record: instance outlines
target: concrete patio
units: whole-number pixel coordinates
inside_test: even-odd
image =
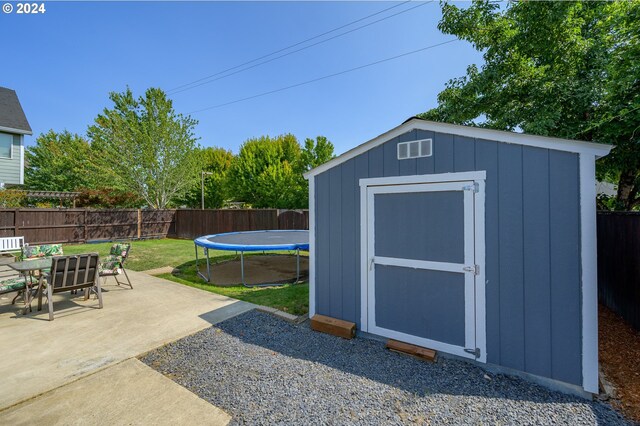
[[[137,418],[146,423],[170,423],[175,420],[162,415],[167,399],[154,397],[158,386],[178,400],[185,413],[192,409],[199,413],[212,409],[208,416],[212,424],[224,424],[229,420],[227,415],[210,404],[202,405],[200,400],[189,392],[169,386],[151,372],[145,373],[139,362],[124,362],[155,348],[206,328],[223,320],[252,309],[255,305],[181,285],[139,272],[130,272],[134,290],[117,286],[111,277],[103,289],[104,309],[97,309],[97,299],[87,300],[67,293],[55,296],[55,321],[49,322],[46,305],[42,311],[36,311],[37,303],[33,303],[33,312],[22,316],[19,300],[15,306],[10,304],[13,294],[0,297],[0,375],[0,423],[14,423],[17,417],[28,423],[29,405],[34,405],[34,412],[41,411],[42,404],[57,397],[64,399],[64,395],[76,395],[79,406],[93,407],[90,414],[74,414],[74,410],[58,413],[63,417],[47,418],[39,417],[42,422],[72,424],[81,419],[86,423],[93,415],[96,422],[102,418],[94,411],[104,405],[84,404],[82,394],[87,389],[83,381],[106,384],[113,380],[111,392],[104,393],[94,386],[94,390],[111,401],[103,419],[114,418],[120,406],[127,424],[132,424],[129,403],[135,401],[134,396],[157,403],[137,405]],[[122,380],[122,377],[144,377],[139,380]],[[141,380],[148,385],[136,391]],[[146,399],[139,391],[149,393]]]

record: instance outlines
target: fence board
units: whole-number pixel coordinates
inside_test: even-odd
[[[238,231],[273,229],[308,229],[308,211],[289,211],[272,209],[226,210],[203,210],[195,209],[161,210],[113,209],[98,210],[81,208],[75,209],[23,209],[0,209],[0,237],[23,236],[28,244],[59,243],[78,243],[95,240],[118,240],[142,238],[162,238],[167,236],[190,239],[209,234]]]
[[[308,210],[278,210],[278,229],[309,229],[309,214]]]
[[[640,331],[640,212],[599,212],[597,218],[598,270],[598,290],[599,302],[608,307],[621,316],[636,329]]]
[[[186,209],[181,209],[176,212],[175,231],[175,235],[179,238],[194,238],[204,235],[240,231],[259,230],[278,229],[278,211],[274,209],[212,209],[208,210]]]

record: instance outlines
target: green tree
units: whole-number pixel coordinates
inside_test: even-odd
[[[74,191],[82,187],[94,187],[95,170],[91,161],[91,148],[89,142],[82,136],[65,131],[58,133],[51,130],[37,137],[34,146],[28,147],[25,153],[26,160],[25,175],[25,185],[28,189],[52,191]]]
[[[241,147],[238,155],[233,159],[228,176],[228,186],[230,196],[237,201],[244,201],[258,208],[296,208],[300,203],[296,198],[300,191],[296,187],[298,182],[296,166],[300,157],[300,146],[294,135],[286,134],[274,138],[263,136],[247,140]]]
[[[333,158],[333,144],[323,136],[319,136],[315,139],[307,138],[302,149],[294,135],[286,134],[274,138],[264,136],[247,140],[241,147],[239,154],[233,160],[228,175],[229,196],[238,201],[244,201],[258,208],[282,208],[297,209],[308,208],[308,182],[303,178],[303,173]]]
[[[300,168],[303,173],[308,171],[330,160],[334,157],[334,146],[325,136],[318,136],[315,140],[310,138],[305,138],[305,143],[300,156]]]
[[[129,88],[123,93],[112,92],[109,97],[113,104],[111,109],[105,108],[102,114],[97,116],[93,125],[89,127],[88,132],[96,158],[105,172],[104,180],[110,180],[128,188],[145,201],[150,207],[159,209],[169,207],[173,201],[183,196],[198,180],[202,167],[202,161],[194,131],[197,121],[188,116],[176,113],[171,101],[161,89],[149,88],[144,95],[136,99]]]
[[[295,193],[295,208],[308,208],[308,183],[302,174],[328,161],[334,157],[334,146],[325,136],[318,136],[315,140],[310,138],[306,138],[296,168],[296,182],[293,186]]]
[[[640,117],[640,2],[510,2],[504,7],[487,0],[477,0],[464,9],[448,3],[442,3],[443,16],[438,26],[441,31],[467,41],[484,54],[483,66],[470,65],[465,76],[450,80],[438,97],[438,106],[420,115],[425,119],[559,137],[615,144],[616,148],[598,164],[599,177],[618,181],[617,208],[630,209],[640,205],[640,132],[638,126]]]
[[[253,203],[253,207],[264,208],[269,207],[273,208],[292,209],[307,208],[306,200],[300,196],[305,194],[301,191],[299,175],[289,161],[283,161],[285,162],[269,164],[257,177],[253,185],[258,198]]]
[[[24,191],[2,188],[4,189],[0,189],[0,208],[15,208],[20,207],[24,205],[26,201],[26,194]]]
[[[132,193],[124,190],[109,188],[99,188],[95,189],[85,188],[79,188],[78,190],[80,193],[76,199],[76,206],[79,207],[104,208],[137,208],[144,204],[143,202],[139,197]]]
[[[208,147],[200,150],[204,165],[202,170],[213,174],[204,176],[205,208],[221,208],[228,197],[227,182],[227,175],[234,155],[229,151],[218,147]],[[199,180],[196,185],[190,189],[182,199],[177,203],[192,208],[200,208],[202,194],[201,183]]]

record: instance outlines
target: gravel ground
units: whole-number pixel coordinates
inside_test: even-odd
[[[551,391],[518,378],[489,374],[482,369],[461,361],[440,358],[435,364],[385,350],[382,342],[361,338],[347,340],[311,331],[307,323],[294,325],[264,313],[251,311],[147,354],[142,361],[234,416],[233,424],[480,424],[538,425],[559,424],[630,424],[609,406],[599,402],[592,402]]]

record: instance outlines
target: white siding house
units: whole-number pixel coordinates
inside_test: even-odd
[[[24,135],[32,135],[32,130],[28,122],[15,91],[11,89],[0,87],[0,184],[24,184]]]

